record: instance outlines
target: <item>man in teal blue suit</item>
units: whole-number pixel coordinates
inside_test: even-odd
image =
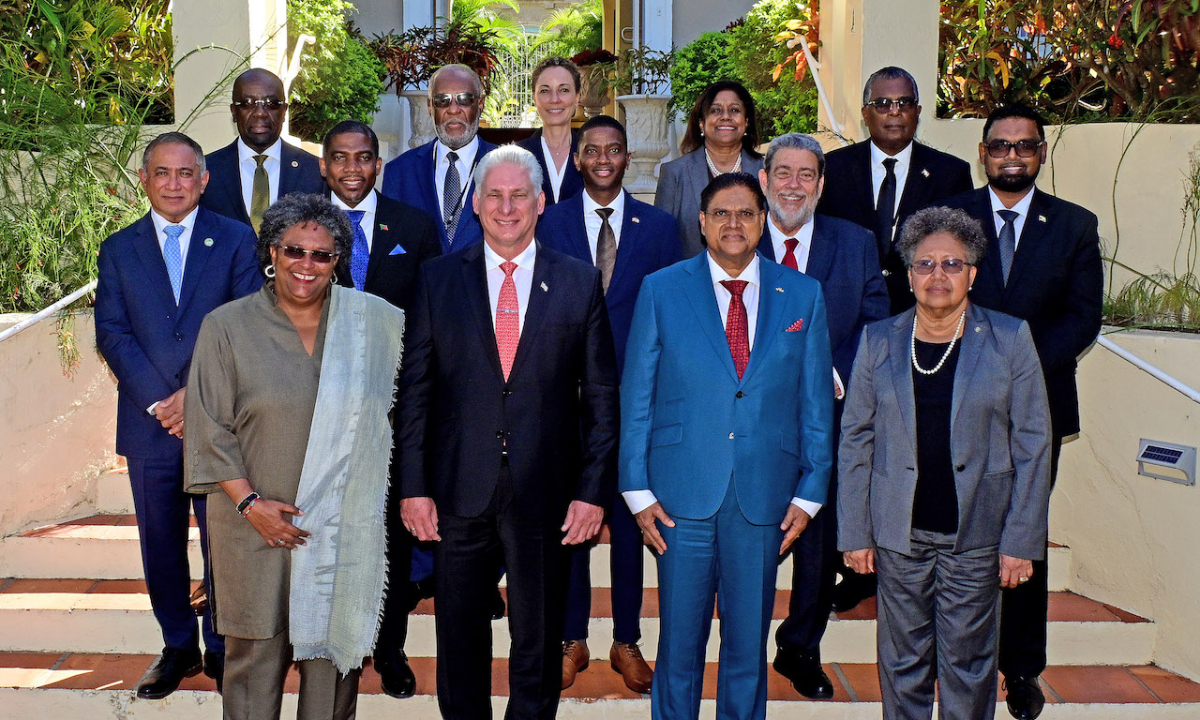
[[[619,487],[658,558],[661,629],[652,695],[652,717],[674,720],[698,717],[708,634],[716,595],[722,621],[717,706],[719,720],[765,718],[767,690],[766,642],[772,613],[777,562],[825,502],[832,464],[832,363],[824,304],[818,282],[792,269],[764,261],[755,251],[763,228],[765,201],[756,177],[733,172],[714,179],[702,193],[700,218],[707,251],[649,276],[642,284],[631,328],[622,385],[622,427]]]

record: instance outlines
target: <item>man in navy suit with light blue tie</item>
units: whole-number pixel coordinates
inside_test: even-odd
[[[448,254],[481,242],[483,234],[474,206],[471,182],[473,171],[479,160],[496,146],[477,137],[479,118],[484,102],[482,84],[477,74],[465,65],[451,64],[438,69],[430,79],[428,105],[435,127],[436,139],[405,153],[385,164],[382,194],[422,210],[436,220],[443,254]]]
[[[755,252],[763,227],[765,199],[755,176],[733,172],[714,179],[701,193],[700,218],[707,252],[646,277],[638,299],[630,332],[621,392],[622,405],[619,488],[658,557],[661,626],[651,705],[654,719],[675,720],[698,718],[708,635],[715,593],[722,621],[717,700],[719,718],[761,719],[766,717],[767,679],[765,649],[774,602],[777,561],[801,533],[826,499],[832,463],[832,364],[824,303],[818,281],[763,259]]]
[[[545,209],[538,226],[538,237],[548,247],[595,265],[601,272],[619,371],[623,368],[626,342],[637,296],[645,276],[678,261],[681,253],[675,217],[633,198],[621,188],[629,160],[626,131],[616,119],[602,115],[590,119],[581,127],[574,162],[583,180],[584,192]],[[652,673],[638,648],[643,590],[643,545],[638,526],[624,503],[615,504],[610,518],[612,611],[615,639],[608,658],[630,689],[644,694],[650,691]],[[569,687],[591,657],[586,641],[591,607],[590,545],[573,551],[564,634],[563,688]]]
[[[763,256],[820,281],[826,304],[835,383],[834,431],[839,427],[842,402],[864,325],[889,315],[889,296],[871,231],[848,221],[814,214],[824,186],[825,157],[818,142],[809,135],[789,133],[772,140],[758,177],[768,200],[767,235],[759,246]],[[779,649],[773,666],[792,682],[797,691],[808,698],[823,699],[832,697],[834,686],[821,668],[820,645],[832,609],[834,586],[841,556],[836,546],[836,472],[829,493],[830,505],[816,515],[793,549],[793,571],[788,616],[776,634]]]
[[[255,258],[255,239],[251,228],[197,206],[208,179],[202,148],[185,134],[172,132],[161,135],[147,145],[138,175],[153,208],[146,216],[103,241],[99,252],[95,316],[98,349],[118,381],[117,452],[127,458],[146,581],[154,614],[163,632],[165,649],[138,683],[138,698],[159,699],[175,691],[183,678],[199,673],[202,663],[196,619],[189,603],[190,583],[187,554],[190,500],[200,528],[208,570],[204,499],[183,492],[183,406],[192,351],[203,316],[216,307],[257,290],[262,281]],[[215,632],[209,611],[203,619],[204,671],[221,685],[224,662],[224,639]]]

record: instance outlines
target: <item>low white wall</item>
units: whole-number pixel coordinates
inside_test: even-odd
[[[88,513],[95,498],[98,472],[115,464],[114,444],[116,404],[115,383],[94,349],[94,327],[91,312],[76,315],[75,335],[79,344],[82,363],[71,379],[61,373],[54,319],[48,319],[0,343],[0,468],[0,536],[56,519]],[[9,327],[24,316],[0,316],[0,330]]]
[[[1155,663],[1193,679],[1200,679],[1200,515],[1200,489],[1137,475],[1136,457],[1141,437],[1193,446],[1200,446],[1200,406],[1107,350],[1095,345],[1081,362],[1079,373],[1082,433],[1064,446],[1058,482],[1051,501],[1050,538],[1072,547],[1072,590],[1152,619],[1156,624]],[[1200,336],[1137,331],[1110,336],[1115,342],[1194,388],[1200,388]]]

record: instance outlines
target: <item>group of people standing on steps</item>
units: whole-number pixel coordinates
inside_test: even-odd
[[[969,163],[914,141],[921,107],[915,80],[901,68],[882,68],[865,82],[862,111],[869,138],[826,155],[813,137],[788,132],[760,151],[754,100],[738,82],[714,82],[691,108],[679,159],[663,164],[653,207],[621,188],[630,157],[625,127],[604,115],[573,129],[581,76],[568,59],[546,58],[531,75],[542,128],[524,142],[496,147],[478,136],[483,85],[467,66],[445,65],[430,79],[428,103],[437,138],[384,164],[374,130],[350,119],[329,130],[317,158],[280,140],[287,101],[279,78],[258,68],[237,77],[230,108],[239,138],[207,156],[186,134],[164,133],[146,146],[139,175],[152,211],[102,243],[96,304],[97,345],[119,381],[117,450],[128,459],[148,589],[166,647],[138,684],[138,697],[163,698],[201,670],[218,682],[225,718],[278,718],[288,669],[299,664],[299,718],[353,718],[363,661],[370,657],[389,696],[413,696],[419,683],[404,651],[409,612],[432,594],[437,636],[436,693],[444,718],[491,717],[492,618],[509,615],[508,718],[554,718],[561,693],[589,666],[593,547],[603,525],[609,526],[613,635],[606,659],[632,691],[650,694],[653,718],[698,717],[714,602],[720,612],[717,717],[765,718],[768,644],[780,560],[792,556],[788,616],[777,631],[773,667],[810,699],[834,696],[819,650],[830,616],[878,593],[878,660],[885,718],[929,718],[937,683],[942,717],[991,718],[999,666],[1013,717],[1035,719],[1045,703],[1037,678],[1046,665],[1046,513],[1062,440],[1079,431],[1074,362],[1099,332],[1102,278],[1096,216],[1033,186],[1047,152],[1042,119],[1021,105],[1001,106],[986,121],[978,154],[988,185],[973,190]],[[641,652],[645,545],[658,563],[659,630],[653,670]],[[186,547],[190,508],[200,524],[208,603],[199,626],[191,609]]]

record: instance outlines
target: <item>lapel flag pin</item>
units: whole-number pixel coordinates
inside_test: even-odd
[[[381,231],[388,232],[388,226],[385,224],[380,223],[379,228]]]
[[[927,169],[923,169],[921,173],[923,177],[927,178],[930,177],[930,173]]]
[[[211,238],[206,238],[203,244],[207,247],[212,247],[214,243],[213,239]]]
[[[781,287],[776,287],[775,290],[780,293],[784,293],[784,289]]]
[[[640,223],[640,218],[635,216],[631,218],[631,222],[636,223]]]
[[[544,292],[548,292],[549,288],[547,284],[548,283],[543,282],[539,285]]]
[[[298,161],[293,160],[290,165],[294,168],[298,167]]]
[[[1038,218],[1039,222],[1045,223],[1047,220],[1045,216],[1043,215],[1039,215]]]

